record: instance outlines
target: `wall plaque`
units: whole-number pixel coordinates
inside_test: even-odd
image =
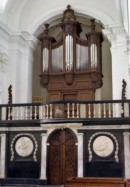
[[[32,141],[29,137],[23,136],[21,137],[16,141],[15,146],[15,150],[18,155],[24,157],[30,156],[33,152],[34,148],[34,145]]]
[[[106,157],[110,155],[111,155],[114,150],[114,144],[112,140],[108,136],[104,135],[101,135],[96,138],[95,139],[93,142],[93,150],[95,153],[97,155],[101,157]]]

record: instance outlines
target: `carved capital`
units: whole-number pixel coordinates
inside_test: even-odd
[[[114,46],[118,46],[116,45],[120,46],[125,44],[124,43],[126,42],[126,37],[127,35],[123,27],[109,27],[107,28],[102,30],[104,37]]]
[[[21,36],[23,37],[26,42],[26,44],[34,50],[38,44],[39,42],[39,40],[33,35],[26,31],[22,31]]]
[[[33,35],[26,31],[22,31],[22,32],[17,34],[11,35],[9,40],[11,44],[16,43],[20,44],[20,45],[25,47],[29,47],[34,50],[38,43],[38,39]]]

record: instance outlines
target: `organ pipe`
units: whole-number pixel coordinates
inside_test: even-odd
[[[67,71],[71,71],[73,68],[73,37],[71,35],[67,35],[65,39],[65,47],[66,55],[65,53],[66,65],[66,69]]]
[[[49,57],[49,51],[46,47],[44,48],[43,49],[43,72],[47,72],[48,71]]]
[[[91,44],[91,66],[92,68],[96,68],[97,66],[97,48],[96,44]]]
[[[96,31],[95,26],[95,19],[91,19],[91,31],[88,33],[86,35],[87,40],[80,38],[80,34],[82,30],[81,26],[79,22],[77,22],[75,17],[74,12],[68,4],[66,11],[65,9],[64,14],[62,22],[60,25],[63,31],[63,34],[60,40],[56,41],[53,37],[49,35],[49,24],[45,24],[45,29],[42,38],[41,37],[42,43],[42,53],[43,57],[42,68],[43,72],[48,72],[48,70],[53,73],[60,72],[69,71],[73,71],[77,70],[78,72],[82,71],[86,71],[87,69],[94,68],[99,68],[100,71],[101,69],[101,53],[100,48],[101,50],[101,44],[102,40],[101,33]],[[50,64],[50,69],[49,67]]]

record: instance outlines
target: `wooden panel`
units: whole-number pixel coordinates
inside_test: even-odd
[[[62,93],[62,97],[61,100],[77,100],[77,92],[71,92],[67,93]]]
[[[88,90],[88,91],[81,90],[80,92],[79,90],[79,95],[78,100],[84,101],[88,101],[95,100],[95,98],[93,97],[95,97],[93,92]]]
[[[91,186],[96,187],[124,187],[126,186],[126,182],[125,179],[121,178],[92,178],[94,177],[89,178],[83,177],[85,178],[72,178],[66,181],[67,183],[68,184],[64,186],[67,187],[84,187],[82,186],[89,187]]]
[[[48,95],[49,102],[50,101],[56,101],[60,100],[60,93],[58,92],[50,92]]]

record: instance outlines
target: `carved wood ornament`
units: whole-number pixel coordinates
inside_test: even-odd
[[[62,37],[58,41],[53,37],[49,35],[49,24],[45,24],[45,30],[40,38],[42,49],[42,67],[40,77],[40,81],[42,86],[48,90],[48,97],[49,101],[60,100],[95,100],[95,89],[102,87],[102,80],[103,74],[102,76],[101,44],[103,40],[101,32],[97,32],[95,26],[95,19],[91,19],[91,31],[86,34],[86,39],[81,39],[80,34],[82,31],[81,25],[76,19],[74,10],[72,10],[69,4],[64,12],[62,21],[60,25],[62,29]]]
[[[57,185],[61,184],[65,184],[66,179],[73,177],[77,175],[77,148],[76,144],[75,139],[71,131],[68,131],[70,130],[66,128],[64,129],[59,129],[51,135],[49,142],[49,147],[48,154],[49,152],[48,165],[48,175],[49,184]]]
[[[12,104],[12,86],[11,84],[8,88],[8,104]]]

